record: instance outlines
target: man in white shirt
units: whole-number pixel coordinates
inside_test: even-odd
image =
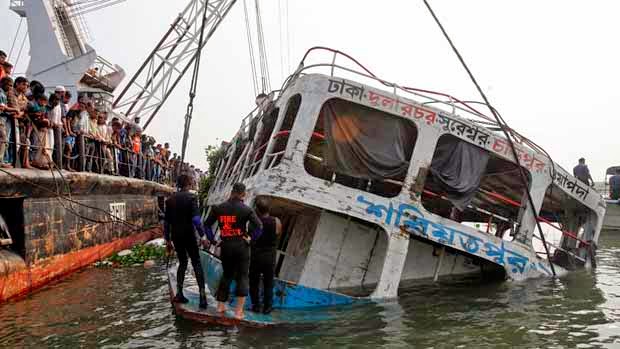
[[[113,157],[111,151],[109,147],[112,143],[111,134],[109,128],[107,124],[107,112],[102,112],[98,114],[97,133],[97,137],[101,142],[101,146],[102,152],[105,158],[105,162],[103,168],[107,171],[112,174],[114,173],[114,168]]]
[[[55,137],[56,132],[62,132],[62,117],[61,100],[57,94],[52,94],[49,99],[49,105],[48,118],[50,122],[50,127],[48,130],[47,141],[46,146],[48,154],[52,157],[56,154],[54,151],[55,145],[56,135]],[[56,161],[60,161],[57,158]]]

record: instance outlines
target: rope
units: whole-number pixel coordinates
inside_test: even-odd
[[[454,44],[441,23],[435,14],[427,0],[424,0],[424,3],[456,55],[480,94],[481,96],[493,115],[506,138],[509,144],[510,148],[515,160],[521,170],[519,158],[516,149],[507,129],[507,125],[503,119],[496,113],[495,109],[491,107],[491,104],[472,73],[458,50]],[[539,231],[553,276],[557,276],[553,263],[552,264],[550,253],[539,221],[536,218],[536,224]],[[525,190],[534,217],[539,217],[535,211],[533,200],[529,191],[530,190]],[[519,171],[521,179],[525,187],[528,187],[527,175],[522,170]]]

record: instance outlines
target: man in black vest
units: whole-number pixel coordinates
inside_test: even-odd
[[[252,244],[250,270],[249,281],[250,279],[250,293],[252,304],[252,311],[257,312],[261,311],[259,295],[259,285],[261,273],[263,277],[263,313],[268,314],[272,311],[273,297],[273,284],[275,268],[276,252],[276,243],[282,231],[282,226],[280,220],[276,217],[270,216],[269,207],[266,199],[261,198],[256,201],[256,210],[263,225],[263,234]]]
[[[245,185],[241,183],[235,183],[229,200],[217,206],[213,206],[205,223],[206,231],[209,241],[214,244],[214,235],[211,229],[214,223],[218,222],[222,242],[220,257],[223,269],[223,274],[216,296],[218,303],[217,311],[222,314],[226,309],[225,304],[229,296],[231,281],[235,280],[236,286],[237,305],[235,311],[235,318],[243,319],[243,310],[249,287],[250,242],[259,238],[262,233],[262,223],[254,211],[243,203],[246,193]],[[250,235],[246,226],[250,223]]]
[[[202,310],[207,308],[207,303],[205,289],[205,282],[200,260],[198,244],[194,232],[195,227],[201,237],[202,243],[206,243],[196,196],[188,191],[192,188],[192,180],[188,175],[183,175],[179,177],[180,191],[172,195],[166,202],[164,231],[164,235],[169,253],[173,246],[176,251],[179,261],[179,265],[177,273],[177,294],[173,301],[181,303],[187,303],[188,299],[183,296],[183,285],[188,262],[188,255],[191,260],[200,294],[200,301],[199,306]]]

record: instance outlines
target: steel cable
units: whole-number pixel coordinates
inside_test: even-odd
[[[528,188],[528,183],[527,176],[520,164],[519,158],[513,141],[509,134],[508,127],[504,120],[497,114],[495,108],[492,107],[486,95],[483,91],[458,50],[454,44],[438,18],[431,7],[427,0],[424,0],[424,3],[437,24],[459,60],[487,106],[493,115],[495,119],[505,136],[507,140],[515,160],[515,161],[521,170],[519,171],[521,179],[525,187]],[[543,243],[548,260],[553,276],[557,276],[543,232],[539,222],[535,219],[538,230]],[[538,215],[535,209],[533,199],[529,191],[530,190],[525,190],[529,205],[534,216],[536,219]]]

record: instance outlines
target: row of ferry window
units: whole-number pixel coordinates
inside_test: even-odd
[[[418,134],[417,128],[412,121],[364,106],[339,99],[330,99],[323,104],[308,145],[304,162],[304,169],[312,176],[385,197],[394,197],[400,194],[414,150]],[[531,177],[526,169],[522,168],[523,173],[527,174],[527,185],[523,184],[517,165],[450,135],[442,135],[439,139],[431,163],[443,162],[446,166],[442,180],[437,179],[442,176],[433,170],[421,171],[417,178],[422,196],[422,205],[429,211],[447,217],[451,215],[451,205],[446,205],[445,176],[451,176],[456,187],[466,185],[476,188],[468,209],[462,211],[460,220],[476,222],[485,221],[488,214],[481,214],[486,211],[512,222],[517,222],[520,214],[522,200],[531,183]],[[277,166],[283,157],[302,99],[298,93],[288,100],[285,114],[277,132],[274,132],[279,114],[277,107],[262,117],[262,128],[260,132],[250,127],[251,138],[256,146],[249,152],[245,174],[239,173],[234,179],[244,176],[251,177],[260,170],[259,165],[263,162],[266,169]],[[571,201],[571,206],[585,212],[587,208],[552,185],[546,194],[541,213],[548,212],[556,216],[562,213],[562,202]],[[235,166],[245,147],[238,147],[231,160],[224,177],[221,172],[219,177],[227,178],[234,167],[240,170],[242,166]],[[470,146],[474,152],[460,152],[460,157],[455,157],[453,151],[464,145]],[[465,183],[472,172],[482,173],[477,183]],[[268,150],[270,136],[273,141]],[[458,176],[463,176],[464,180],[460,182]],[[477,161],[480,156],[486,161]],[[454,166],[454,161],[461,162]]]

